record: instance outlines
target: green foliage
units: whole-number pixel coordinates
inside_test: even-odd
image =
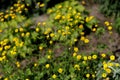
[[[120,17],[120,10],[119,12],[120,6],[119,7],[120,3],[119,0],[94,0],[95,2],[100,3],[100,8],[101,12],[105,14],[107,16],[114,16],[115,18]]]
[[[115,20],[114,27],[119,34],[120,34],[120,18],[118,18]]]
[[[97,80],[101,79],[101,80],[109,78],[112,79],[119,79],[119,74],[120,64],[114,55],[106,54],[104,53],[98,54],[98,52],[90,52],[89,54],[79,51],[79,48],[84,48],[84,46],[79,46],[78,42],[85,45],[89,47],[89,40],[87,37],[90,33],[94,33],[99,36],[103,34],[105,30],[103,27],[99,27],[98,22],[99,21],[93,17],[95,16],[89,16],[83,12],[87,10],[81,5],[76,1],[72,0],[70,1],[66,1],[58,4],[53,7],[48,9],[48,11],[49,19],[45,22],[41,22],[35,23],[32,19],[32,18],[27,19],[25,16],[18,15],[18,13],[12,14],[11,19],[5,20],[4,22],[3,17],[1,17],[0,28],[0,79],[3,80],[80,80],[78,79],[85,80]],[[24,4],[31,7],[33,2],[36,0],[32,1],[25,0]],[[110,32],[112,28],[109,22],[105,22]],[[98,46],[99,50],[101,49],[105,49],[106,45],[102,44]],[[0,15],[4,16],[2,12]],[[44,6],[43,3],[42,6]],[[39,4],[41,3],[36,3]],[[102,74],[104,73],[105,75]]]

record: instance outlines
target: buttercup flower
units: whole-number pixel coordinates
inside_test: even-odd
[[[89,78],[90,76],[90,74],[86,74],[86,77]]]
[[[115,60],[115,56],[113,55],[111,55],[110,58],[110,60]]]
[[[82,56],[81,55],[77,55],[77,60],[80,60]]]
[[[58,70],[59,73],[62,73],[63,71],[62,67],[61,69],[60,67]]]
[[[74,47],[74,51],[77,52],[78,52],[78,47]]]
[[[50,66],[51,65],[47,64],[44,66],[48,69]]]
[[[107,74],[106,73],[102,73],[102,77],[105,78],[107,77]]]
[[[52,77],[54,79],[57,77],[54,73]]]

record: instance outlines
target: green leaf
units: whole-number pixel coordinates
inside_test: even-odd
[[[25,0],[26,5],[27,4],[32,5],[32,0]]]
[[[27,67],[26,72],[27,75],[32,75],[32,73],[29,67],[28,69]]]
[[[43,57],[44,58],[40,58],[39,63],[39,64],[43,64],[46,63],[47,60]]]

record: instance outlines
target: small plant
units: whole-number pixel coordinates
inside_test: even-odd
[[[120,18],[118,18],[115,20],[114,27],[119,34],[120,34]]]

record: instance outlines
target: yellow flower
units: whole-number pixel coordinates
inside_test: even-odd
[[[80,60],[82,56],[81,55],[77,55],[77,60]]]
[[[44,7],[46,5],[43,3],[39,5],[41,6],[39,7]]]
[[[48,13],[52,13],[53,11],[54,10],[50,9],[49,8]]]
[[[52,44],[53,42],[54,41],[50,40],[49,43]]]
[[[108,26],[108,30],[112,30],[112,26]]]
[[[108,73],[111,73],[111,69],[108,68],[104,70]]]
[[[92,31],[95,32],[96,30],[96,28],[93,28]]]
[[[78,52],[78,47],[74,47],[74,51],[77,52]]]
[[[60,19],[61,15],[59,14],[55,16],[55,20]]]
[[[24,37],[25,35],[25,33],[21,33],[21,36]]]
[[[27,37],[30,36],[30,32],[27,32],[26,35]]]
[[[62,73],[63,71],[62,67],[61,69],[60,67],[58,70],[59,73]]]
[[[83,36],[81,36],[80,40],[84,41],[85,39],[85,37]]]
[[[86,74],[86,77],[89,78],[90,76],[90,74]]]
[[[110,60],[115,60],[115,56],[113,55],[111,55],[110,58]]]
[[[115,64],[116,67],[120,66],[120,64],[118,63]]]
[[[19,68],[20,67],[20,63],[18,62],[16,62],[17,67]]]
[[[109,66],[105,63],[104,65],[103,63],[103,66],[104,70]]]
[[[56,34],[52,33],[51,32],[50,37],[54,37],[55,35]]]
[[[46,22],[42,22],[42,25],[45,26],[46,24]]]
[[[104,80],[110,80],[110,78],[108,77]]]
[[[39,64],[36,63],[34,63],[34,67],[35,67]]]
[[[95,78],[95,74],[92,74],[92,77]]]
[[[84,5],[87,3],[83,0],[81,3]]]
[[[89,43],[89,39],[85,39],[84,42],[85,43]]]
[[[4,50],[3,49],[3,47],[0,47],[0,51]]]
[[[41,23],[39,22],[37,23],[38,27]]]
[[[48,68],[51,66],[48,64],[46,64],[45,67]]]
[[[24,80],[28,80],[30,79],[26,79]]]
[[[24,30],[21,26],[19,29],[20,32],[23,32]]]
[[[39,50],[42,50],[44,48],[41,46],[39,46]]]
[[[83,58],[86,62],[87,59],[87,56],[83,56]]]
[[[93,58],[90,56],[88,56],[88,60],[91,60]]]
[[[77,64],[75,66],[74,64],[74,68],[77,70],[80,70],[80,66]]]
[[[36,28],[36,32],[39,32],[39,28]]]
[[[0,28],[0,33],[3,32],[2,28],[1,30]]]
[[[52,76],[53,80],[54,79],[57,77],[54,73]]]
[[[105,55],[107,54],[103,53],[100,55],[104,58],[107,56]]]
[[[80,27],[78,28],[83,29],[83,25],[82,24],[78,26]]]
[[[51,59],[51,55],[48,55],[47,58],[50,59]]]
[[[74,39],[74,42],[78,41],[76,40],[78,39]]]
[[[4,80],[8,80],[8,78],[4,78]]]
[[[107,26],[109,26],[111,24],[107,21],[106,21],[103,23]]]
[[[86,61],[81,62],[84,64],[86,64]]]
[[[92,57],[93,59],[97,59],[97,55],[93,55]]]
[[[107,77],[107,74],[106,73],[102,73],[102,77],[105,78]]]
[[[16,34],[18,31],[18,29],[15,29]]]
[[[74,52],[73,54],[73,58],[74,57],[78,54]]]
[[[109,62],[108,61],[108,66],[113,66],[113,63]]]

